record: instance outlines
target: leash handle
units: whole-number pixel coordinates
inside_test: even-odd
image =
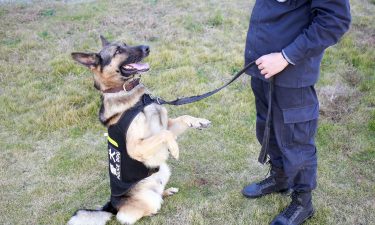
[[[181,98],[177,98],[176,100],[170,101],[163,100],[162,98],[156,97],[155,98],[156,102],[160,105],[166,104],[173,105],[182,105],[191,103],[196,102],[213,95],[229,85],[237,79],[248,69],[255,64],[255,61],[251,61],[253,62],[248,63],[243,69],[236,73],[234,77],[231,80],[221,87],[206,93],[199,95]]]

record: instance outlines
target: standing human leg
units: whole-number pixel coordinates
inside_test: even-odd
[[[282,154],[278,145],[274,132],[273,128],[271,126],[270,134],[269,149],[268,154],[269,152],[271,168],[269,177],[259,182],[250,184],[244,188],[242,192],[246,197],[253,198],[260,197],[264,195],[276,192],[287,192],[288,190],[287,178],[285,175],[283,168],[283,161]],[[256,109],[257,113],[256,120],[256,133],[258,141],[262,144],[266,120],[268,107],[268,94],[269,88],[268,83],[261,80],[253,77],[251,80],[251,84],[252,88],[255,98]]]
[[[273,105],[273,117],[275,136],[282,152],[284,171],[287,175],[289,184],[293,189],[292,200],[291,204],[280,214],[275,219],[271,224],[301,224],[314,213],[311,198],[311,191],[316,188],[316,181],[317,161],[315,141],[315,137],[317,126],[317,121],[319,113],[319,106],[314,87],[296,88],[289,88],[275,87],[275,101]]]

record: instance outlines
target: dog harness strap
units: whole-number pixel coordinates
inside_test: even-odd
[[[117,123],[108,127],[108,149],[109,171],[111,191],[111,201],[114,206],[118,205],[122,198],[129,190],[133,186],[139,181],[149,176],[158,171],[158,168],[151,169],[147,167],[141,162],[131,158],[127,152],[126,143],[126,134],[131,123],[136,116],[148,105],[152,104],[155,101],[148,95],[144,95],[141,99],[135,106],[123,113],[123,114]]]
[[[161,105],[165,104],[174,105],[182,105],[191,103],[196,102],[213,95],[229,85],[237,79],[248,69],[252,66],[255,65],[255,61],[253,61],[246,65],[243,69],[236,73],[232,79],[224,85],[221,87],[214,90],[200,95],[182,98],[179,98],[175,100],[171,101],[167,101],[162,99],[158,97],[155,99],[157,103]]]

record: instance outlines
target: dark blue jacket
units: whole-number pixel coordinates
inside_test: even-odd
[[[255,60],[263,55],[275,52],[283,52],[284,56],[290,63],[284,70],[275,76],[275,84],[279,86],[295,88],[310,86],[315,84],[318,81],[320,64],[324,51],[328,47],[337,43],[349,27],[351,19],[349,1],[347,0],[256,0],[252,13],[247,37],[245,53],[245,63]],[[252,67],[245,73],[266,80],[256,67]]]

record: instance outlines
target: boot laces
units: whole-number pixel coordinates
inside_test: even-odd
[[[284,214],[286,218],[290,219],[296,212],[301,206],[299,201],[298,199],[298,195],[296,193],[292,193],[292,201],[291,203],[284,212],[283,214]]]
[[[266,178],[258,183],[258,185],[261,185],[262,187],[262,185],[274,183],[273,178],[274,177],[270,176]]]

